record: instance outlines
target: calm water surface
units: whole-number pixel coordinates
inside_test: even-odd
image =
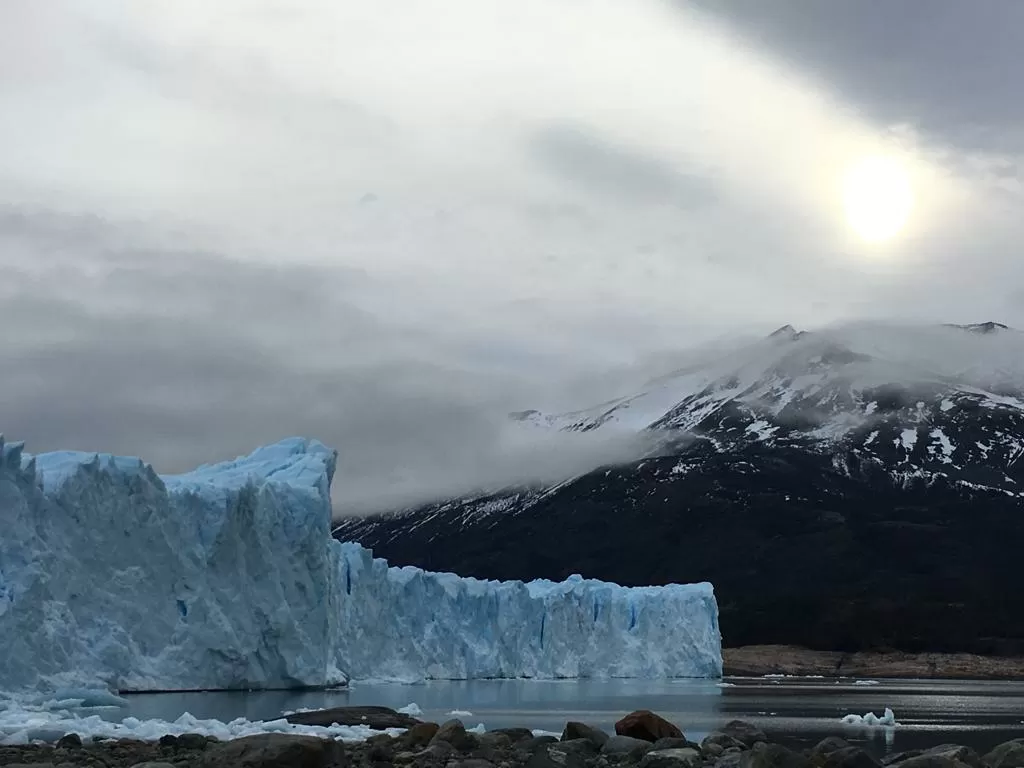
[[[356,684],[349,691],[158,694],[131,695],[129,715],[172,720],[187,711],[200,718],[265,720],[277,718],[287,711],[354,705],[382,705],[400,709],[414,701],[423,711],[423,719],[443,721],[453,709],[474,713],[461,718],[469,727],[481,722],[488,728],[518,726],[559,732],[567,720],[580,720],[611,730],[614,722],[626,712],[643,708],[654,710],[681,726],[689,738],[698,739],[732,719],[743,719],[759,725],[774,738],[794,746],[811,745],[827,735],[838,735],[863,744],[879,755],[949,742],[965,743],[983,752],[1008,739],[1024,737],[1024,682],[884,680],[872,685],[810,678],[759,679],[730,678],[725,681],[646,681],[636,680],[528,681],[524,680],[437,682],[415,685],[383,684]],[[873,711],[880,715],[885,707],[892,707],[901,725],[895,729],[850,727],[838,722],[844,714]]]

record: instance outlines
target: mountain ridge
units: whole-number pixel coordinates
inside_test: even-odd
[[[518,416],[537,428],[587,433],[611,429],[647,431],[658,438],[649,453],[628,464],[597,469],[559,483],[480,492],[392,514],[340,520],[334,535],[357,540],[397,562],[493,578],[558,577],[577,572],[627,584],[709,580],[719,592],[726,645],[778,643],[847,651],[892,647],[907,651],[1024,652],[1024,621],[1006,607],[1024,614],[1024,600],[1001,595],[1019,582],[1012,552],[1024,543],[1020,514],[1024,507],[1024,394],[1018,384],[1018,333],[998,323],[947,326],[921,337],[949,345],[938,366],[923,365],[927,350],[886,350],[885,341],[862,333],[860,347],[827,333],[800,332],[787,325],[754,345],[656,379],[644,391],[588,409],[552,416],[533,411]],[[979,345],[1004,337],[1014,349],[954,349],[962,332]],[[799,615],[802,626],[784,620]]]

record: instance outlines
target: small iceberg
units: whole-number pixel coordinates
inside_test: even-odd
[[[883,715],[880,717],[871,712],[862,715],[854,714],[847,714],[842,719],[842,724],[853,726],[880,727],[896,727],[899,725],[891,708],[886,708]]]

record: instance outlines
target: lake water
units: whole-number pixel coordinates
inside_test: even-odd
[[[522,680],[433,682],[417,685],[383,684],[356,684],[348,691],[132,694],[128,715],[173,720],[186,711],[200,718],[266,720],[288,711],[352,705],[383,705],[398,709],[415,702],[428,720],[444,721],[454,709],[474,713],[460,718],[470,727],[482,722],[489,729],[514,725],[559,732],[567,720],[581,720],[612,731],[615,720],[635,709],[652,709],[678,724],[689,738],[697,740],[730,720],[739,718],[757,724],[774,738],[795,746],[811,745],[828,735],[839,735],[868,747],[877,755],[949,742],[965,743],[983,752],[1008,739],[1024,737],[1024,682],[883,680],[873,684],[806,678],[759,679],[730,678],[723,682],[682,680],[670,681],[618,680],[530,681]],[[894,729],[844,726],[839,720],[844,714],[874,712],[880,715],[886,706],[893,709],[901,726]]]

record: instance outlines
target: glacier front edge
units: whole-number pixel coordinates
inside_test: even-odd
[[[24,456],[21,445],[0,442],[0,515],[6,528],[0,542],[0,648],[0,689],[107,686],[123,690],[160,690],[323,687],[355,679],[417,680],[510,677],[719,677],[722,667],[717,605],[710,584],[630,588],[574,577],[564,582],[494,582],[389,566],[358,545],[331,539],[330,487],[337,454],[319,442],[294,438],[261,448],[248,456],[181,475],[160,477],[142,460],[75,452]]]

